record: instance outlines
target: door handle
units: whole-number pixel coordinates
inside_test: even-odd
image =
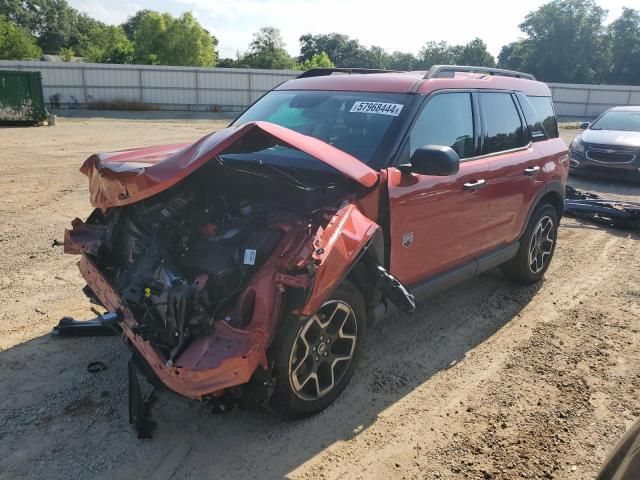
[[[462,188],[467,191],[475,191],[480,189],[486,186],[487,181],[483,179],[482,179],[472,182],[465,183]]]
[[[525,169],[523,173],[527,176],[532,176],[536,174],[540,171],[540,167],[538,166],[532,166],[534,167],[529,167]]]

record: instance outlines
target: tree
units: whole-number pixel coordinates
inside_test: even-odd
[[[417,68],[419,62],[416,57],[412,54],[398,51],[395,51],[389,55],[388,58],[387,68],[393,70],[412,70]]]
[[[35,36],[39,45],[45,53],[55,54],[63,47],[75,49],[79,44],[81,37],[87,33],[94,26],[103,24],[81,13],[69,6],[65,0],[0,0],[0,9],[10,22],[25,29]]]
[[[624,7],[621,16],[610,25],[607,32],[607,39],[609,43],[610,55],[610,67],[607,73],[607,80],[612,83],[632,84],[640,84],[640,12],[629,8]]]
[[[530,50],[529,41],[521,39],[513,42],[502,47],[498,57],[498,67],[520,71],[524,71],[528,70],[528,54]]]
[[[461,65],[482,66],[491,67],[495,67],[495,58],[488,52],[486,44],[480,38],[476,38],[465,45],[461,47],[455,59],[455,63]]]
[[[38,46],[34,37],[26,30],[17,26],[11,22],[6,20],[4,16],[0,15],[0,59],[24,60],[35,59],[39,59],[42,54],[42,50]]]
[[[116,63],[121,64],[132,63],[134,59],[134,48],[133,44],[127,37],[121,26],[105,26],[97,25],[92,27],[88,33],[81,39],[78,52],[90,62],[105,63]]]
[[[158,13],[148,9],[143,9],[136,12],[133,16],[129,16],[126,21],[121,25],[126,35],[129,40],[133,41],[135,37],[135,32],[139,25],[141,20],[146,14],[151,13]]]
[[[215,65],[217,58],[217,54],[215,47],[218,42],[216,38],[210,35],[208,31],[203,28],[190,12],[186,12],[169,24],[165,36],[166,40],[162,50],[157,54],[161,64],[167,65],[190,66],[204,66],[211,67]]]
[[[176,18],[167,13],[148,11],[136,20],[136,28],[134,32],[134,55],[137,62],[147,64],[175,65],[180,66],[214,66],[217,59],[217,53],[215,49],[218,40],[209,34],[194,17],[191,13],[187,12]]]
[[[584,83],[600,82],[603,78],[607,61],[603,22],[607,13],[592,0],[553,0],[527,15],[519,27],[528,36],[521,41],[506,46],[500,54],[500,66],[507,68],[519,68],[535,74],[539,78],[545,81]]]
[[[287,51],[279,29],[272,27],[264,27],[255,33],[247,54],[243,56],[242,62],[248,65],[252,68],[273,69],[293,69],[295,66],[295,60],[289,55]]]
[[[455,48],[444,41],[436,42],[430,41],[423,46],[418,55],[418,59],[421,68],[427,69],[434,65],[449,64],[455,64],[456,54]]]
[[[134,33],[134,55],[137,63],[148,64],[159,64],[159,53],[164,47],[165,35],[169,24],[173,21],[173,17],[167,13],[162,14],[154,11],[151,11],[144,14],[138,21],[136,29]]]
[[[362,64],[365,60],[365,48],[356,40],[352,39],[346,35],[334,33],[316,35],[306,34],[301,36],[299,40],[301,46],[300,50],[301,52],[298,61],[303,62],[310,59],[315,55],[325,52],[336,66],[341,67],[366,67]]]
[[[63,62],[70,62],[73,58],[75,55],[74,49],[70,48],[62,47],[58,53],[58,54]]]
[[[312,58],[301,63],[296,65],[295,69],[305,71],[315,68],[332,68],[336,66],[325,52],[320,53],[322,54],[315,54]]]

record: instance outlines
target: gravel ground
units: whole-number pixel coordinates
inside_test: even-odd
[[[639,236],[566,219],[562,222],[556,255],[545,281],[528,289],[511,285],[495,270],[425,302],[414,315],[388,318],[370,334],[362,364],[342,397],[323,413],[302,422],[285,422],[263,413],[239,411],[213,416],[204,405],[162,393],[152,412],[159,425],[152,440],[138,441],[128,425],[126,402],[126,349],[117,338],[55,339],[47,334],[62,315],[90,316],[74,258],[50,247],[74,217],[85,217],[89,211],[86,179],[76,170],[83,159],[92,152],[197,138],[225,122],[61,118],[56,128],[0,128],[0,188],[4,195],[0,215],[0,479],[174,478],[443,478],[541,478],[592,479],[607,452],[640,412],[640,247]],[[640,199],[640,186],[571,180],[579,188],[631,199]],[[108,369],[93,374],[86,371],[88,361],[102,360]],[[576,131],[563,131],[569,141]]]

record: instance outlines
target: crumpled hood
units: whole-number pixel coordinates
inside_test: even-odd
[[[639,132],[604,130],[597,130],[587,129],[580,135],[583,142],[588,143],[610,145],[615,146],[636,147],[640,148],[640,132]]]
[[[231,147],[241,145],[250,133],[254,139],[286,145],[303,152],[327,164],[366,187],[373,187],[377,182],[379,174],[368,166],[349,154],[313,137],[307,136],[281,126],[267,122],[256,121],[247,123],[237,127],[231,127],[208,135],[190,144],[174,144],[91,155],[79,170],[89,177],[91,204],[97,208],[106,208],[130,204],[152,196],[171,187],[213,158]]]

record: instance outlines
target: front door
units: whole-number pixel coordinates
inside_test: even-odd
[[[482,248],[488,201],[485,188],[489,181],[489,168],[487,160],[474,158],[478,150],[475,120],[471,93],[452,92],[436,94],[430,97],[410,130],[408,144],[403,149],[408,160],[415,149],[428,144],[451,146],[461,158],[460,171],[455,175],[443,177],[402,173],[399,169],[392,167],[388,169],[391,258],[391,272],[406,285],[413,285],[428,277],[473,260]]]

